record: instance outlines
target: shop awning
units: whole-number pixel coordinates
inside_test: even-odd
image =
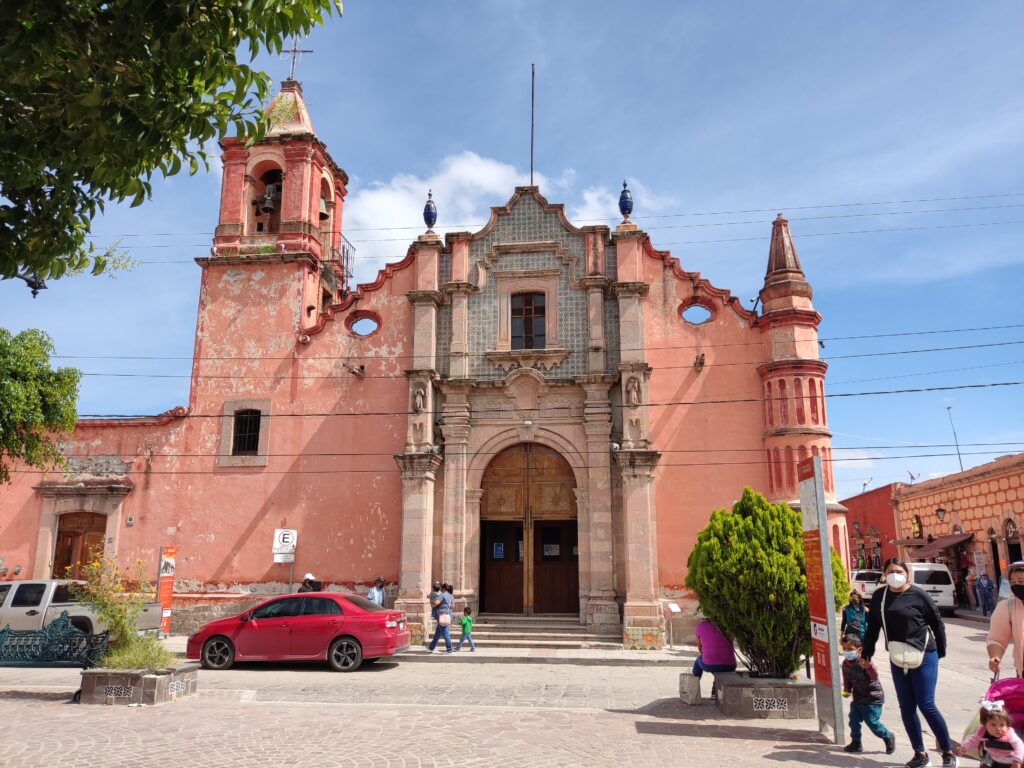
[[[915,560],[926,560],[938,556],[940,551],[959,544],[973,538],[974,533],[965,533],[938,537],[920,547],[909,552],[909,556]]]
[[[928,544],[927,540],[923,538],[907,538],[905,539],[898,539],[891,541],[892,544],[897,546],[920,547]]]

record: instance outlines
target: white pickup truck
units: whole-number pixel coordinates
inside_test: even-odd
[[[0,583],[0,629],[9,625],[12,630],[40,630],[66,611],[74,627],[88,634],[103,632],[107,627],[96,616],[91,609],[74,598],[70,582],[62,580],[27,580]],[[137,629],[142,630],[158,630],[161,618],[161,607],[159,603],[151,602],[144,604],[137,620]]]

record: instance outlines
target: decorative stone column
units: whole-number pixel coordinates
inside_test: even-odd
[[[445,463],[442,532],[442,579],[455,587],[455,607],[461,610],[468,601],[475,602],[477,596],[468,581],[466,558],[467,554],[467,543],[471,533],[467,517],[467,499],[466,484],[468,465],[468,443],[471,431],[467,384],[459,382],[445,386],[445,400],[442,431],[445,447]]]
[[[402,476],[403,496],[399,589],[395,608],[406,613],[413,643],[422,643],[429,626],[430,608],[426,597],[431,588],[431,566],[435,477],[443,460],[432,452],[395,455]]]
[[[584,428],[587,436],[588,482],[579,507],[581,551],[580,582],[587,626],[614,626],[619,624],[619,608],[615,599],[614,578],[614,546],[613,542],[610,444],[612,424],[609,392],[617,377],[611,375],[592,375],[578,379],[586,394],[584,409]]]
[[[657,450],[622,450],[614,454],[622,473],[623,512],[625,520],[626,572],[626,599],[624,608],[623,643],[626,649],[654,650],[663,648],[665,639],[664,623],[659,596],[656,515],[653,484],[653,473],[661,455]]]

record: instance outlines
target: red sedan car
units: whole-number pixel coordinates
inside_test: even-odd
[[[348,593],[327,593],[319,592],[284,596],[271,599],[237,616],[206,623],[187,640],[187,659],[199,659],[205,668],[221,670],[229,668],[235,661],[304,660],[327,660],[336,671],[352,672],[363,663],[371,663],[383,656],[393,655],[411,645],[405,614],[383,608],[361,596]]]

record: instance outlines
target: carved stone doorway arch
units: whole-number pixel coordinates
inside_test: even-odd
[[[556,614],[578,613],[580,605],[579,584],[579,534],[575,472],[567,461],[556,450],[537,443],[526,442],[514,445],[495,455],[484,471],[480,504],[481,535],[480,576],[480,610],[491,613]]]

